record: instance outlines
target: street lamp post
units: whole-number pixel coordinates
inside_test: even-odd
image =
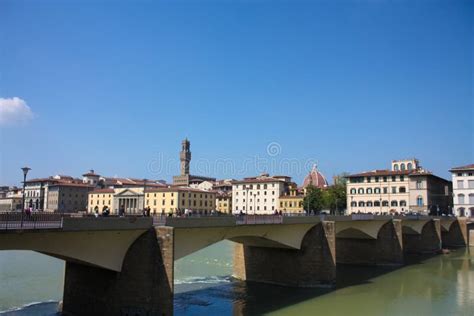
[[[25,194],[26,178],[29,170],[31,170],[32,169],[28,167],[24,167],[20,169],[23,171],[24,180],[23,178],[23,187],[22,204],[22,208],[21,223],[21,227],[23,227],[23,217],[25,206]]]
[[[23,171],[24,180],[23,181],[23,201],[22,212],[24,211],[25,205],[25,194],[26,178],[29,170],[32,170],[28,167],[24,167],[20,169]]]

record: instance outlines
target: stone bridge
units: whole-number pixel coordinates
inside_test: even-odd
[[[173,293],[174,261],[224,239],[235,241],[234,258],[234,277],[246,280],[299,287],[331,286],[335,284],[336,264],[395,265],[403,264],[404,253],[436,252],[441,249],[442,243],[448,246],[466,246],[466,220],[453,218],[403,218],[360,216],[347,217],[341,216],[282,217],[278,216],[254,217],[253,222],[229,216],[196,218],[163,218],[153,224],[153,219],[132,217],[122,218],[62,218],[57,228],[31,229],[27,222],[20,227],[6,223],[3,230],[0,216],[0,250],[19,249],[37,251],[66,261],[63,306],[64,313],[75,315],[171,315],[173,311]]]

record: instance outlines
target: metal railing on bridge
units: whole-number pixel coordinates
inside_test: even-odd
[[[220,217],[235,218],[236,225],[247,225],[270,224],[279,224],[283,223],[283,215],[220,215],[203,215],[181,216],[175,216],[171,217],[166,215],[153,215],[153,226],[166,226],[167,222],[167,219],[180,220],[185,221],[189,219],[194,219],[199,218],[204,220],[207,218],[216,218]]]
[[[30,214],[19,212],[4,212],[0,214],[0,230],[38,229],[49,229],[62,228],[63,222],[63,217],[68,214],[52,213],[34,212]]]
[[[240,216],[236,216],[236,224],[239,225],[245,225],[264,224],[279,224],[283,223],[283,216],[281,215],[238,215]]]

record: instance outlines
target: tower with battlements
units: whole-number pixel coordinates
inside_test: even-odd
[[[188,139],[186,137],[186,139],[182,141],[182,149],[180,153],[180,164],[181,176],[189,175],[189,167],[191,159],[190,143]]]
[[[190,146],[190,142],[187,138],[182,141],[182,145],[180,153],[180,175],[173,177],[173,184],[181,186],[188,186],[191,184],[198,184],[204,181],[216,182],[215,178],[193,175],[190,174],[190,167],[191,155]]]

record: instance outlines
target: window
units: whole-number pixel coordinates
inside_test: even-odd
[[[406,170],[405,164],[403,162],[400,166],[400,168],[402,171]]]
[[[400,206],[402,207],[406,207],[407,205],[406,201],[405,200],[401,200],[400,202]]]
[[[404,181],[404,175],[401,175],[400,177],[400,181]]]
[[[407,169],[410,170],[414,169],[413,168],[412,163],[408,163],[407,165]]]
[[[462,173],[457,173],[457,176],[462,176]]]
[[[469,194],[469,204],[474,205],[474,194],[470,193],[472,194]]]
[[[350,194],[356,194],[356,190],[357,189],[353,188],[350,190]]]
[[[390,181],[395,182],[396,180],[396,176],[392,176],[391,178],[392,180]]]
[[[399,169],[399,168],[398,164],[395,164],[394,167],[394,171],[398,171]]]
[[[375,194],[380,194],[381,190],[380,192],[380,188],[375,188],[374,191]]]
[[[367,194],[372,194],[372,188],[367,188],[366,191]]]
[[[359,194],[364,194],[364,189],[363,188],[359,188],[358,191]]]
[[[374,206],[376,207],[380,207],[380,201],[374,201]]]
[[[464,194],[459,194],[458,197],[458,204],[463,204],[465,203],[465,199],[463,198],[465,198]]]
[[[379,177],[377,177],[379,176],[375,177],[375,182],[379,182]]]
[[[457,183],[457,188],[459,189],[463,189],[464,187],[464,181],[462,180],[458,180]]]
[[[371,177],[367,177],[367,182],[370,183],[371,181]]]
[[[468,180],[468,188],[473,189],[474,187],[474,180]]]
[[[390,188],[392,189],[391,192],[392,194],[396,194],[397,192],[397,188],[395,187]]]
[[[417,205],[418,207],[422,207],[423,205],[423,198],[422,196],[418,196],[417,199]]]
[[[393,207],[397,207],[398,206],[398,202],[396,201],[391,201],[391,206]]]
[[[385,207],[389,206],[389,202],[387,201],[382,201],[382,206],[386,206]]]
[[[383,193],[386,194],[388,193],[388,187],[384,187],[383,189]]]
[[[364,207],[365,206],[365,202],[363,201],[359,201],[358,206],[360,207]]]
[[[404,187],[400,187],[399,190],[400,193],[406,193],[406,188]]]
[[[351,202],[351,207],[356,207],[357,206],[357,202],[353,202],[355,201]]]
[[[367,201],[366,204],[367,207],[372,207],[373,205],[372,201]]]
[[[383,178],[383,182],[387,182],[387,176],[384,176]]]
[[[417,180],[416,183],[416,189],[423,189],[423,182],[421,180]]]

